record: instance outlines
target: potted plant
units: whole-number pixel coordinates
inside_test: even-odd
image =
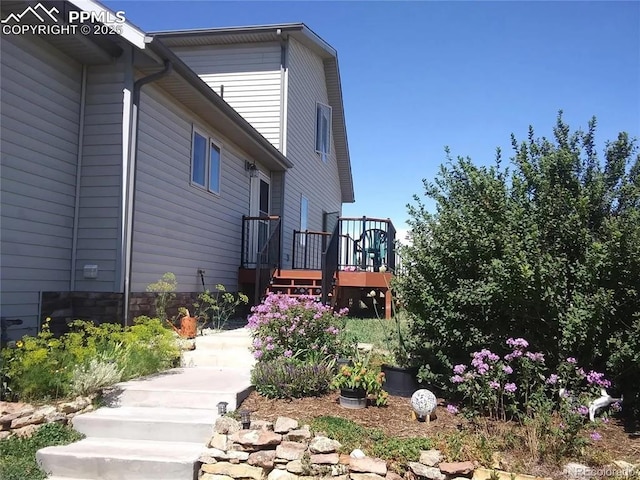
[[[411,397],[414,392],[420,388],[417,378],[418,368],[412,364],[412,359],[407,350],[404,339],[406,334],[400,317],[395,311],[392,320],[381,319],[378,315],[378,321],[383,323],[386,336],[387,350],[386,361],[381,365],[381,369],[384,374],[386,379],[385,390],[392,395],[406,397]]]
[[[385,374],[377,370],[369,368],[366,362],[360,361],[356,361],[351,365],[343,365],[334,378],[332,384],[334,388],[340,389],[340,405],[346,408],[358,409],[367,407],[367,400],[370,396],[377,406],[381,406],[387,403],[388,393],[382,389],[385,378]]]

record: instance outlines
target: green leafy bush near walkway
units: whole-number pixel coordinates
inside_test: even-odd
[[[593,118],[586,131],[572,131],[559,114],[551,138],[536,138],[532,127],[526,140],[519,142],[512,136],[513,157],[506,168],[499,151],[494,166],[475,165],[470,158],[448,158],[433,183],[424,181],[424,196],[436,204],[434,209],[417,197],[409,209],[412,244],[402,249],[404,270],[394,285],[396,296],[411,316],[411,333],[407,339],[410,355],[421,360],[421,378],[446,390],[453,365],[465,363],[470,353],[486,348],[504,355],[504,338],[527,338],[533,350],[544,354],[551,369],[564,359],[574,357],[590,369],[604,371],[625,396],[625,411],[640,410],[640,401],[633,401],[638,392],[640,367],[640,159],[636,142],[623,132],[605,145],[603,159],[599,158],[595,141],[596,123]]]
[[[76,321],[71,324],[71,331],[58,338],[54,337],[49,328],[49,318],[43,325],[39,334],[35,336],[26,336],[16,343],[16,347],[3,349],[1,353],[2,360],[3,398],[27,401],[41,401],[63,398],[73,395],[88,394],[108,385],[132,378],[146,375],[170,368],[177,364],[180,354],[174,335],[160,320],[140,316],[132,326],[124,327],[113,324],[94,325],[90,322]]]
[[[13,437],[0,441],[0,470],[2,480],[43,480],[48,476],[37,466],[35,454],[37,450],[48,446],[65,445],[80,440],[83,436],[68,427],[55,423],[50,423],[39,428],[31,437],[25,438]]]

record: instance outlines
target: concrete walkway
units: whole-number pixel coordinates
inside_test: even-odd
[[[106,406],[92,412],[76,416],[73,420],[73,427],[87,437],[71,445],[45,448],[37,452],[37,460],[52,480],[193,480],[197,477],[197,461],[212,433],[212,428],[217,417],[217,402],[228,401],[228,410],[234,410],[250,392],[250,370],[254,362],[249,350],[250,332],[243,328],[196,338],[196,350],[183,354],[184,366],[160,374],[115,385],[105,397]]]

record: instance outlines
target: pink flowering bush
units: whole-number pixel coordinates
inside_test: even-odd
[[[589,413],[588,404],[600,395],[600,388],[610,388],[611,384],[601,372],[580,368],[576,359],[571,357],[560,363],[556,371],[551,372],[542,353],[528,351],[529,343],[523,338],[509,338],[506,342],[509,352],[502,357],[486,349],[472,353],[470,364],[458,364],[453,367],[450,379],[453,389],[462,399],[462,411],[468,416],[480,415],[503,420],[511,419],[519,421],[539,434],[557,440],[545,443],[554,456],[571,454],[580,450],[590,439],[594,441],[596,437],[583,435]]]
[[[253,307],[247,325],[252,331],[253,340],[252,349],[255,358],[261,362],[284,358],[294,358],[299,361],[314,359],[335,357],[342,349],[341,337],[346,309],[335,313],[332,308],[317,301],[315,297],[307,296],[292,297],[282,294],[269,294],[261,304]]]
[[[486,349],[473,353],[470,365],[458,364],[453,367],[453,376],[449,377],[454,390],[464,398],[468,413],[486,415],[496,418],[513,418],[534,413],[541,410],[545,402],[555,402],[559,398],[571,398],[573,403],[572,411],[583,416],[588,415],[587,403],[599,395],[600,389],[611,387],[611,382],[605,378],[603,373],[594,371],[587,372],[578,366],[575,358],[571,357],[560,363],[557,372],[550,373],[543,353],[528,351],[529,343],[523,338],[510,338],[505,342],[511,351],[502,357]]]

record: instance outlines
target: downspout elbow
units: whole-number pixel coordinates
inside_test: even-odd
[[[133,100],[134,104],[138,104],[141,88],[145,85],[156,81],[169,74],[173,71],[173,63],[169,60],[165,60],[163,70],[157,72],[141,78],[135,81],[134,84]]]

